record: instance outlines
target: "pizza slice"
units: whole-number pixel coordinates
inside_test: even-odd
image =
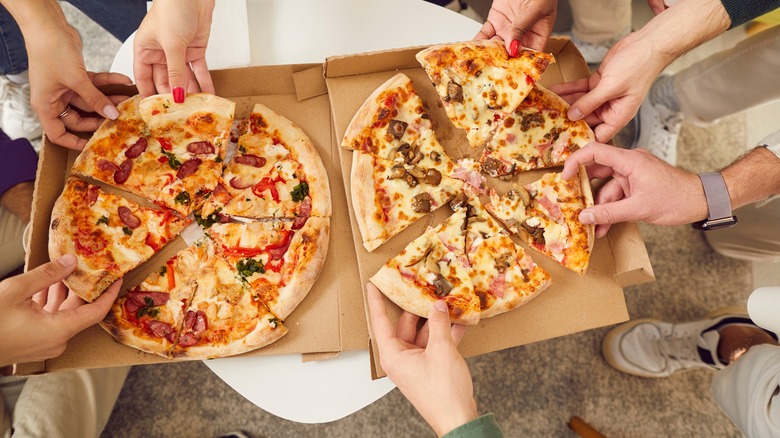
[[[351,188],[352,204],[365,248],[370,252],[408,227],[412,223],[445,204],[461,190],[463,182],[453,178],[438,170],[439,163],[428,155],[413,163],[391,161],[361,152],[353,153],[351,176]]]
[[[261,104],[256,104],[246,126],[246,132],[239,136],[236,153],[226,167],[222,177],[225,183],[221,186],[230,194],[230,198],[221,209],[222,214],[252,218],[306,218],[310,216],[327,217],[331,215],[330,189],[325,168],[315,147],[299,127],[289,120]]]
[[[79,175],[90,177],[141,196],[186,216],[199,208],[216,185],[221,174],[228,134],[233,118],[234,102],[207,94],[191,94],[183,104],[175,104],[170,95],[158,95],[142,99],[136,96],[121,103],[118,107],[120,114],[117,120],[106,120],[93,135],[74,164],[73,172]]]
[[[581,167],[578,177],[568,180],[562,180],[559,173],[547,173],[538,180],[523,187],[516,186],[500,198],[492,188],[490,194],[490,203],[485,206],[490,212],[513,232],[519,235],[533,248],[552,258],[564,266],[583,276],[586,272],[594,239],[594,226],[580,223],[578,217],[582,210],[593,205],[592,191],[585,170]]]
[[[190,305],[196,289],[196,275],[204,254],[205,242],[201,241],[197,244],[189,247],[170,259],[156,271],[151,273],[143,282],[117,299],[100,325],[119,342],[146,352],[168,357],[171,350],[178,340],[179,333],[184,323],[185,311]]]
[[[78,260],[77,269],[63,281],[71,290],[90,303],[115,281],[148,259],[176,236],[189,224],[189,220],[180,219],[169,212],[143,207],[122,197],[107,192],[77,177],[69,177],[62,193],[54,204],[49,235],[49,257],[54,260],[65,254],[75,254]]]
[[[433,132],[431,123],[423,102],[415,91],[411,80],[402,73],[398,73],[377,88],[365,101],[354,116],[347,129],[341,144],[346,149],[359,151],[393,161],[399,148],[404,147],[426,154],[433,152],[420,144],[420,140],[430,136]]]
[[[226,261],[218,256],[211,241],[207,240],[205,244],[205,254],[196,275],[196,291],[186,310],[178,339],[170,354],[175,358],[196,358],[201,359],[230,356],[254,350],[275,342],[287,333],[287,329],[283,326],[281,319],[272,313],[261,299]]]
[[[584,120],[572,121],[566,116],[569,106],[562,98],[536,83],[531,92],[515,111],[505,116],[496,124],[495,131],[486,146],[480,159],[483,168],[490,176],[497,177],[513,174],[520,171],[560,166],[570,154],[594,140],[594,134]]]
[[[506,312],[524,304],[539,294],[551,284],[550,275],[540,267],[507,235],[505,230],[487,213],[473,190],[466,190],[471,194],[461,193],[450,204],[454,211],[453,215],[432,230],[447,248],[457,256],[468,269],[474,291],[480,302],[481,318],[485,318]]]
[[[416,56],[430,78],[443,103],[446,113],[456,127],[467,130],[470,143],[474,146],[485,144],[494,128],[495,121],[505,114],[512,113],[529,93],[549,64],[555,62],[553,55],[523,48],[516,57],[509,57],[501,41],[491,40],[482,40],[432,46],[419,52]]]
[[[329,218],[310,217],[300,226],[293,220],[272,220],[247,223],[218,223],[209,228],[208,233],[215,243],[218,254],[228,262],[276,316],[282,320],[286,319],[305,297],[318,277],[328,251]]]
[[[371,282],[402,309],[425,318],[434,302],[441,299],[447,303],[452,323],[473,325],[479,321],[481,309],[479,300],[474,293],[468,268],[458,258],[430,229],[411,243],[397,256],[390,260],[371,278]]]

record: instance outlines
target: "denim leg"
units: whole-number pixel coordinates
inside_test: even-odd
[[[28,69],[28,61],[26,49],[23,37],[20,29],[12,16],[4,7],[0,5],[0,75],[18,74]]]
[[[70,3],[101,26],[115,37],[121,41],[125,41],[140,25],[147,12],[146,0],[69,0]]]

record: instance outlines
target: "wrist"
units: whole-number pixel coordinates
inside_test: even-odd
[[[464,405],[459,407],[453,405],[448,407],[449,412],[442,411],[437,414],[444,414],[434,420],[436,421],[430,423],[436,434],[440,437],[461,426],[479,417],[476,401],[472,398],[469,402]]]
[[[1,2],[7,9],[19,26],[26,39],[35,36],[36,34],[53,26],[59,27],[63,25],[67,25],[67,21],[61,8],[56,0],[2,0]]]

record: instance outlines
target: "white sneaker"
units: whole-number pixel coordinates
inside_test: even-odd
[[[575,36],[570,32],[564,32],[562,35],[568,36],[580,52],[588,64],[600,64],[608,51],[621,39],[630,33],[630,27],[624,30],[621,34],[613,38],[595,43],[587,42],[580,39]]]
[[[30,89],[29,84],[17,84],[0,75],[0,87],[2,87],[2,114],[1,123],[3,131],[12,139],[25,138],[32,140],[41,137],[43,131],[39,120],[32,108],[30,102]]]
[[[647,96],[640,107],[636,120],[636,139],[631,148],[643,148],[672,165],[676,165],[677,153],[676,147],[683,119],[682,114],[671,110],[665,105],[651,103]]]
[[[756,327],[742,309],[734,308],[724,308],[712,313],[708,319],[676,324],[653,319],[641,319],[621,324],[607,333],[602,343],[602,352],[609,365],[622,372],[643,377],[666,377],[678,371],[702,368],[717,370],[727,366],[719,360],[717,350],[720,337],[718,329],[728,324],[746,324]]]

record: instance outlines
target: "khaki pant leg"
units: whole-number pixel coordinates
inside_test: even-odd
[[[14,437],[98,437],[106,424],[131,367],[108,368],[62,372],[30,377],[24,387],[14,409],[12,422],[14,431]]]
[[[17,217],[4,208],[0,207],[0,277],[2,277],[24,264],[24,249],[22,243],[22,238],[26,224],[25,224]]]
[[[780,98],[780,81],[777,76],[780,71],[780,26],[775,26],[742,41],[733,48],[716,54],[674,75],[675,92],[678,98],[683,115],[689,120],[700,123],[709,123],[728,115]]]
[[[573,17],[572,34],[580,40],[590,43],[597,43],[615,38],[631,26],[631,0],[569,0]]]
[[[770,262],[780,262],[780,197],[763,205],[759,203],[741,207],[734,212],[738,219],[738,223],[734,227],[706,232],[705,237],[714,250],[725,256],[744,260]]]

